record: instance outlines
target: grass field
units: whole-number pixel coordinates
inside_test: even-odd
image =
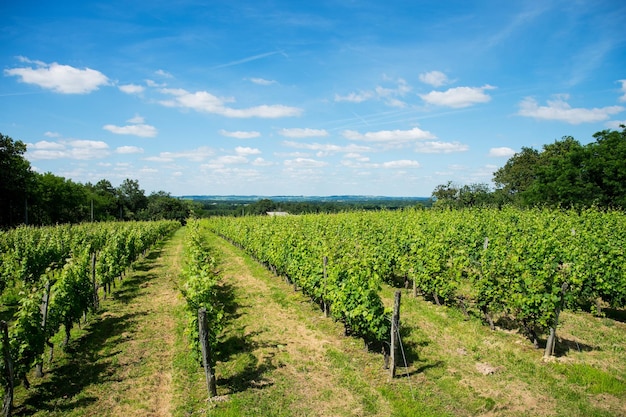
[[[220,337],[216,370],[219,397],[207,402],[204,373],[189,351],[185,327],[184,302],[178,290],[184,228],[141,261],[102,305],[102,310],[80,329],[75,329],[67,349],[56,348],[53,362],[45,365],[45,378],[31,377],[32,389],[17,388],[15,416],[25,416],[478,416],[626,416],[626,325],[623,321],[563,312],[558,333],[558,357],[544,363],[541,353],[517,332],[500,328],[493,332],[476,317],[466,318],[456,309],[437,306],[404,292],[401,310],[401,332],[407,367],[399,366],[396,378],[390,382],[380,353],[365,351],[362,341],[344,335],[342,325],[324,317],[320,309],[300,293],[229,244],[211,235],[209,239],[219,253],[221,274],[220,297],[226,309],[225,328]],[[386,304],[390,305],[395,289],[384,287],[382,294]]]

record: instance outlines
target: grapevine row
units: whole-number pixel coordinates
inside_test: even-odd
[[[617,211],[532,209],[527,211],[506,206],[502,209],[471,209],[442,211],[410,210],[391,212],[370,212],[280,217],[219,218],[210,220],[209,227],[242,247],[278,274],[287,276],[316,301],[330,303],[333,315],[359,334],[383,340],[388,329],[378,293],[381,280],[396,285],[414,283],[415,288],[436,302],[459,305],[467,312],[475,311],[493,325],[494,317],[509,316],[537,344],[539,334],[555,327],[560,308],[597,310],[603,304],[618,308],[626,305],[626,214]],[[328,256],[328,276],[324,281],[322,259]]]
[[[6,394],[15,381],[21,380],[28,386],[27,375],[36,364],[40,375],[45,345],[52,347],[50,340],[63,326],[65,330],[65,345],[69,340],[70,330],[87,312],[98,308],[98,287],[109,291],[113,281],[124,273],[138,257],[159,240],[181,225],[177,222],[163,221],[161,222],[111,223],[88,224],[76,226],[69,225],[37,228],[29,227],[20,227],[0,234],[0,299],[4,308],[1,314],[8,320],[7,343],[0,353],[0,373]],[[9,385],[7,364],[10,360],[13,380]]]
[[[189,335],[189,339],[192,350],[197,358],[202,361],[207,377],[207,385],[210,397],[216,395],[215,376],[213,372],[215,365],[215,350],[217,346],[217,338],[222,328],[224,311],[218,296],[219,275],[217,269],[217,262],[213,249],[207,245],[197,220],[188,220],[186,233],[183,274],[183,281],[181,291],[187,303],[187,313],[188,320],[186,333]]]
[[[332,317],[343,322],[347,332],[362,337],[367,342],[381,342],[388,339],[390,325],[385,308],[379,295],[382,279],[388,271],[377,267],[377,247],[351,238],[361,227],[358,216],[354,216],[355,223],[341,225],[331,220],[339,218],[332,216],[305,215],[296,217],[267,218],[257,217],[212,219],[206,223],[209,228],[242,247],[255,258],[279,275],[284,276],[313,300],[328,309]]]

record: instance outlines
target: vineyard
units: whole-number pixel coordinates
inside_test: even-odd
[[[47,373],[63,372],[58,362],[85,356],[109,370],[85,388],[94,404],[81,403],[81,394],[71,391],[54,400],[37,399],[43,404],[53,403],[43,415],[281,415],[356,415],[613,416],[626,414],[626,328],[623,323],[626,300],[626,216],[620,212],[504,208],[453,210],[411,210],[272,217],[215,218],[189,221],[182,230],[177,222],[105,223],[37,228],[21,227],[0,234],[0,319],[2,324],[0,365],[5,413],[10,412],[13,393],[19,388],[20,401],[39,395]],[[147,329],[99,335],[106,347],[82,343],[94,352],[67,350],[76,324],[85,325],[102,311],[104,320],[131,317]],[[395,378],[382,368],[390,350],[392,302],[403,293],[398,336],[402,349]],[[145,258],[148,249],[166,238],[169,267],[150,267]],[[116,399],[116,405],[94,399],[105,395]],[[29,409],[21,405],[18,415],[30,415]],[[125,296],[131,286],[135,301]]]
[[[237,244],[277,274],[285,277],[321,305],[329,304],[332,316],[344,323],[348,332],[364,337],[366,341],[384,342],[390,330],[379,294],[382,282],[397,286],[411,285],[415,294],[419,292],[438,304],[457,305],[467,317],[472,312],[481,315],[493,329],[495,317],[511,319],[539,348],[539,335],[549,332],[553,335],[545,349],[547,357],[554,353],[554,338],[560,309],[585,310],[600,314],[602,307],[620,308],[626,306],[626,216],[621,212],[541,210],[477,209],[442,211],[409,210],[398,212],[371,212],[274,218],[252,216],[245,219],[222,218],[208,222],[207,227]],[[328,259],[327,266],[321,260]]]
[[[14,388],[20,380],[27,389],[30,385],[28,374],[35,367],[39,378],[43,375],[44,351],[47,345],[52,358],[54,346],[49,340],[63,327],[65,334],[64,346],[68,344],[72,327],[89,313],[98,311],[100,293],[106,295],[131,265],[153,245],[179,227],[180,223],[172,221],[161,222],[89,224],[77,226],[62,226],[35,228],[21,227],[0,234],[0,298],[2,302],[1,369],[4,390],[3,405],[3,415],[9,415],[12,407]]]

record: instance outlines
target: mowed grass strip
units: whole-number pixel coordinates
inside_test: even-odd
[[[32,387],[29,391],[21,387],[17,390],[15,416],[171,416],[174,396],[172,387],[174,350],[177,335],[176,310],[180,309],[183,302],[176,287],[177,266],[184,231],[180,229],[173,237],[149,253],[147,257],[137,262],[134,267],[105,300],[101,298],[101,308],[97,315],[90,317],[87,323],[72,330],[72,339],[67,347],[61,348],[61,334],[54,339],[55,349],[53,362],[44,364],[44,377],[40,379],[31,376]]]
[[[440,307],[404,292],[401,311],[402,337],[407,366],[398,368],[397,378],[390,382],[381,367],[383,358],[378,354],[365,352],[361,341],[342,336],[343,330],[339,324],[323,317],[318,307],[243,253],[226,242],[215,240],[226,261],[225,279],[233,290],[234,315],[224,334],[226,361],[217,365],[218,375],[228,380],[220,385],[221,403],[216,403],[210,415],[312,415],[482,416],[626,416],[625,367],[626,325],[618,320],[595,318],[587,314],[563,312],[558,332],[558,357],[552,361],[542,361],[542,351],[537,350],[517,331],[500,328],[493,333],[478,316],[466,320],[460,310],[450,307]],[[395,290],[385,285],[381,294],[389,307]],[[294,328],[298,337],[297,342],[289,342]],[[337,403],[323,404],[330,399],[344,403],[345,407]]]
[[[226,293],[226,326],[220,339],[216,372],[219,398],[214,403],[210,415],[215,416],[388,416],[393,414],[389,404],[371,382],[370,377],[385,378],[382,356],[365,352],[361,341],[343,336],[343,326],[323,316],[322,312],[305,297],[236,248],[219,238],[211,236],[211,242],[220,254],[223,285]]]
[[[431,385],[443,406],[453,398],[459,406],[441,408],[457,415],[518,416],[626,416],[626,324],[618,320],[594,317],[585,313],[563,312],[557,331],[557,357],[546,361],[542,360],[543,350],[534,349],[529,341],[515,329],[499,328],[492,332],[479,316],[466,319],[457,307],[438,306],[403,290],[401,321],[405,334],[404,343],[412,350],[418,351],[421,360],[409,367],[409,372],[417,372],[426,384]],[[386,305],[391,306],[395,289],[385,286],[382,295]]]

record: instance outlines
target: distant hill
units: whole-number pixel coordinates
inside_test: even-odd
[[[266,199],[278,202],[334,202],[338,203],[383,202],[426,202],[430,201],[430,197],[400,197],[378,196],[354,195],[315,196],[269,196],[247,195],[228,195],[224,196],[212,195],[186,195],[178,197],[182,199],[198,201],[208,201],[238,203],[251,203]]]

